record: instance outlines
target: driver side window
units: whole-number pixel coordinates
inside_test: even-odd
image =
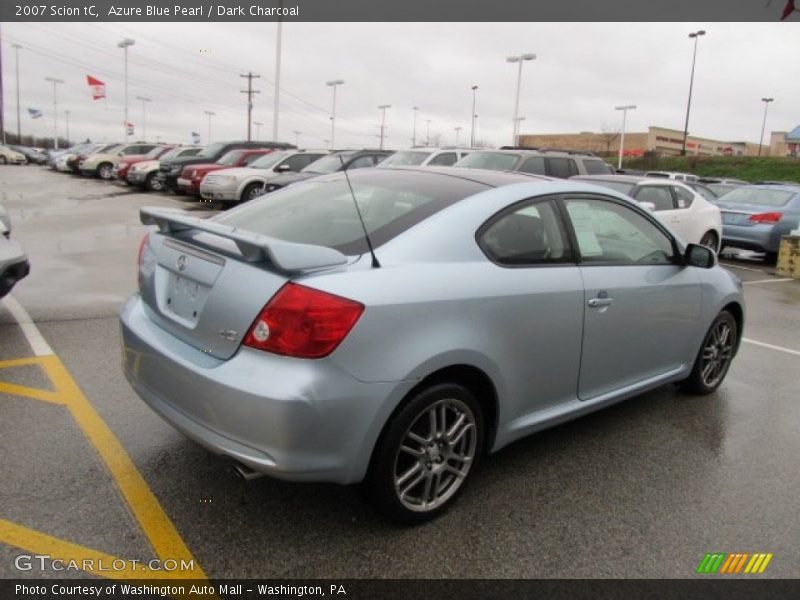
[[[582,261],[586,263],[645,264],[673,264],[675,257],[671,239],[654,224],[633,209],[613,201],[609,201],[592,198],[584,199],[566,199],[565,204],[576,238]]]

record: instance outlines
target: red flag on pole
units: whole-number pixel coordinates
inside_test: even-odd
[[[89,75],[86,76],[87,82],[91,89],[92,99],[95,100],[105,98],[106,94],[105,89],[105,83]]]

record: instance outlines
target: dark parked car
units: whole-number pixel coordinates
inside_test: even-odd
[[[391,155],[394,151],[366,149],[362,150],[344,150],[323,157],[312,163],[297,173],[288,173],[275,177],[268,181],[265,187],[266,193],[315,177],[344,170],[352,170],[373,167]]]
[[[162,160],[160,164],[159,177],[167,187],[177,192],[179,188],[177,181],[184,167],[195,164],[215,163],[231,150],[264,148],[273,149],[292,149],[296,147],[290,144],[275,142],[233,141],[231,142],[217,142],[209,145],[201,152],[195,156],[183,156]]]

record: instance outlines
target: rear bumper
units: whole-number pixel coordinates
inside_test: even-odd
[[[286,480],[333,482],[343,484],[355,483],[364,477],[386,407],[400,398],[413,386],[414,381],[367,383],[359,381],[330,361],[293,359],[242,347],[228,360],[219,360],[183,342],[157,325],[148,315],[149,311],[136,293],[124,306],[121,313],[124,373],[135,391],[153,410],[174,427],[212,452],[232,458],[257,471]]]
[[[782,235],[788,234],[792,227],[789,223],[778,222],[778,224],[745,226],[725,224],[723,228],[723,245],[732,247],[761,252],[778,252]]]

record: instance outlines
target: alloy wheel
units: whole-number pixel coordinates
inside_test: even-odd
[[[473,464],[477,447],[477,431],[475,415],[468,405],[455,398],[439,400],[419,414],[406,432],[397,451],[394,463],[394,485],[397,498],[406,509],[416,512],[426,512],[434,510],[448,501],[457,491],[465,480]]]
[[[734,337],[731,325],[725,321],[720,321],[713,328],[707,337],[706,344],[702,351],[700,373],[704,384],[709,387],[715,387],[725,375],[733,355]]]

